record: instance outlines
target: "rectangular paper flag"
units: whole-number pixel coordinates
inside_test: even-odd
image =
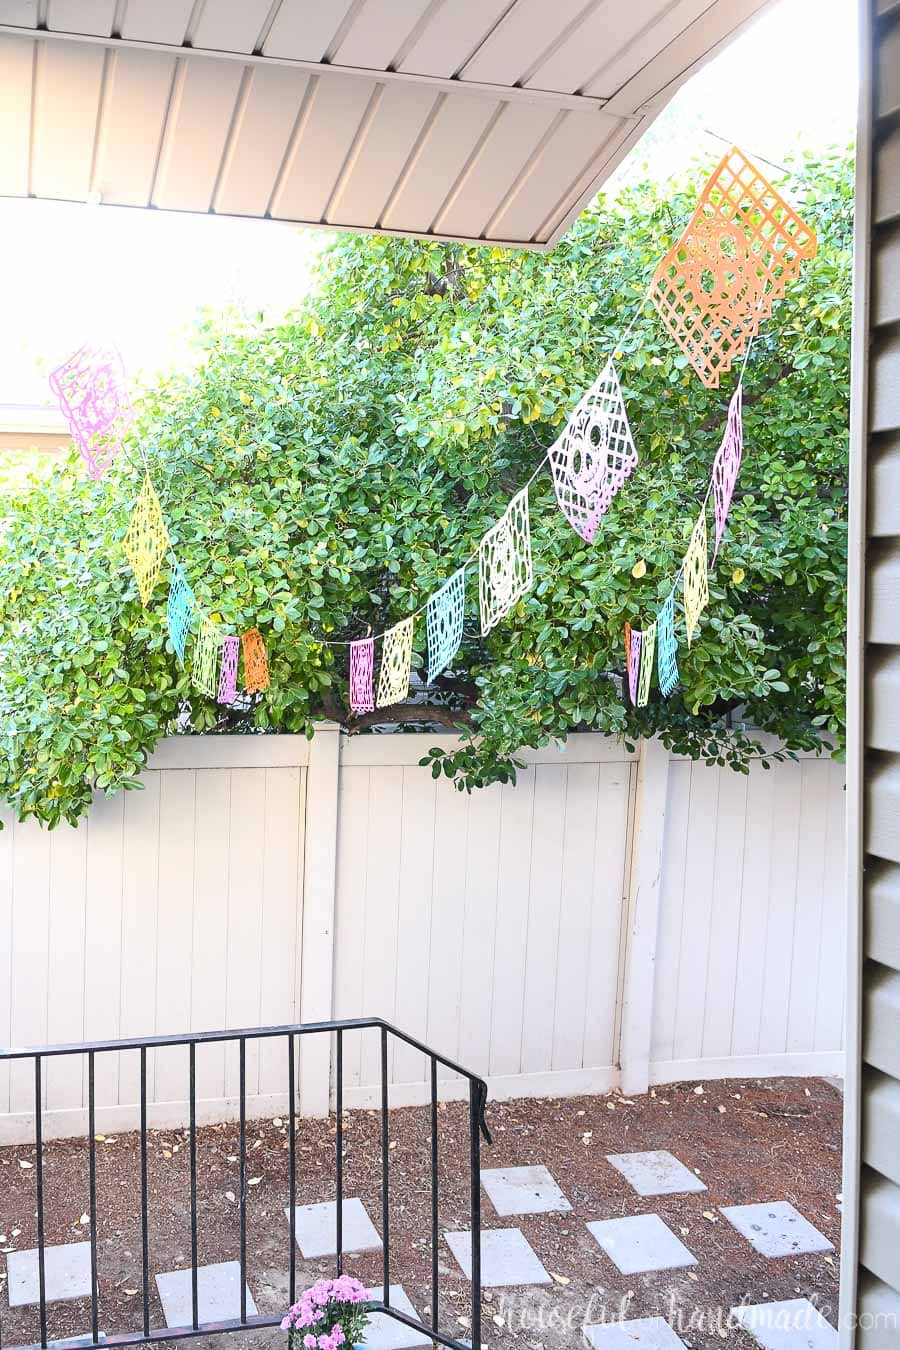
[[[402,702],[408,695],[410,678],[413,634],[413,618],[409,617],[397,624],[384,634],[378,687],[377,704],[379,708]]]
[[[679,676],[677,665],[677,643],[675,632],[674,590],[666,599],[658,614],[655,626],[657,635],[658,663],[658,677],[660,690],[664,697],[668,698],[678,684]]]
[[[708,604],[707,538],[705,507],[701,510],[692,532],[689,547],[683,561],[683,589],[686,630],[689,646],[699,623],[699,617]]]
[[[641,649],[640,668],[637,699],[637,706],[646,706],[648,702],[653,670],[656,638],[656,622],[643,631]]]
[[[448,581],[429,597],[426,610],[426,628],[428,647],[428,662],[427,683],[431,684],[449,665],[459,648],[462,639],[465,602],[465,568],[460,568]]]
[[[533,582],[528,490],[527,486],[513,497],[503,515],[483,537],[479,546],[479,592],[482,635],[486,635],[510,610],[529,589]]]
[[[374,638],[364,638],[350,643],[349,684],[349,702],[351,711],[361,713],[374,710],[375,705],[373,687],[374,659]]]

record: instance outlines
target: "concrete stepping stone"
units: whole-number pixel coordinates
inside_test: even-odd
[[[607,1161],[622,1174],[636,1192],[643,1197],[668,1194],[701,1192],[707,1189],[704,1183],[670,1152],[659,1150],[612,1155],[607,1155]]]
[[[837,1350],[839,1335],[810,1301],[802,1298],[786,1301],[736,1307],[731,1310],[732,1318],[766,1350]]]
[[[432,1346],[431,1337],[406,1326],[383,1313],[375,1313],[370,1316],[364,1337],[365,1350],[411,1350],[415,1347]],[[418,1314],[401,1285],[390,1285],[390,1302],[392,1307],[410,1317],[419,1318]],[[383,1285],[367,1290],[370,1299],[380,1301],[383,1297]]]
[[[495,1287],[546,1284],[551,1283],[551,1278],[525,1237],[518,1228],[482,1230],[481,1239],[481,1282],[483,1287]],[[444,1232],[445,1238],[456,1260],[468,1279],[472,1278],[471,1260],[472,1240],[470,1231]]]
[[[498,1215],[502,1217],[527,1214],[570,1211],[572,1207],[545,1166],[522,1167],[481,1170],[481,1181]]]
[[[648,1214],[587,1223],[587,1228],[622,1274],[632,1274],[687,1267],[697,1264],[694,1256],[658,1215]]]
[[[834,1250],[833,1244],[818,1231],[787,1201],[725,1207],[719,1209],[727,1220],[759,1253],[768,1258],[775,1258]]]
[[[91,1297],[91,1247],[89,1242],[45,1246],[45,1296],[48,1303]],[[7,1257],[9,1307],[38,1304],[40,1300],[38,1248],[9,1253]]]
[[[240,1262],[233,1261],[207,1265],[198,1267],[198,1321],[203,1322],[216,1322],[240,1318]],[[157,1274],[155,1278],[167,1326],[172,1327],[190,1326],[193,1320],[192,1305],[192,1274],[190,1268]],[[258,1314],[255,1303],[247,1287],[247,1317]]]
[[[661,1316],[627,1321],[584,1326],[584,1338],[594,1350],[685,1350],[685,1343]]]
[[[309,1259],[337,1254],[337,1205],[335,1201],[321,1203],[296,1207],[296,1242],[303,1256]],[[342,1252],[349,1253],[381,1249],[382,1241],[361,1201],[357,1198],[343,1200],[342,1206]],[[290,1223],[290,1207],[283,1210]]]

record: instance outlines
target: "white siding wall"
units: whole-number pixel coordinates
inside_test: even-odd
[[[318,734],[312,750],[297,737],[176,738],[162,745],[145,775],[145,791],[97,800],[78,830],[7,823],[0,837],[0,1045],[27,1045],[380,1015],[487,1078],[494,1096],[604,1091],[621,1080],[638,1092],[650,1081],[750,1073],[840,1071],[843,998],[840,881],[843,862],[843,775],[839,766],[809,758],[745,777],[653,753],[642,760],[601,736],[573,736],[566,747],[528,754],[517,785],[466,795],[417,764],[434,736],[340,737],[332,730]],[[98,1118],[109,1128],[133,1124],[138,1093],[137,1054],[97,1057]],[[48,1129],[83,1129],[86,1101],[83,1064],[66,1057],[46,1063]],[[226,1116],[235,1109],[236,1048],[210,1045],[197,1051],[200,1117]],[[168,1049],[149,1056],[151,1117],[162,1122],[184,1117],[187,1051]],[[283,1110],[286,1054],[284,1043],[248,1047],[250,1112]],[[345,1101],[361,1106],[381,1091],[377,1040],[347,1035],[345,1047]],[[0,1139],[29,1128],[33,1086],[27,1065],[0,1065]],[[391,1058],[392,1103],[422,1100],[427,1066],[417,1051],[397,1046]],[[299,1064],[302,1108],[316,1113],[328,1108],[328,1066],[324,1043]]]

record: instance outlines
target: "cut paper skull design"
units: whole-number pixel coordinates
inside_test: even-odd
[[[589,543],[593,540],[599,521],[610,505],[615,494],[637,466],[638,458],[617,374],[613,362],[609,360],[598,378],[576,406],[563,431],[547,453],[559,507],[577,533]]]
[[[121,355],[115,350],[85,345],[50,374],[49,382],[68,424],[73,438],[86,464],[88,473],[94,480],[101,477],[120,448],[124,436],[134,417]]]
[[[704,188],[695,211],[681,236],[660,261],[651,284],[651,297],[664,323],[706,387],[718,388],[721,373],[730,369],[799,272],[802,261],[813,258],[817,250],[816,236],[759,170],[734,146],[723,158]]]

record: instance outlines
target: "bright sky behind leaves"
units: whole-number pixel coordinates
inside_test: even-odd
[[[310,259],[327,234],[274,223],[37,201],[0,200],[0,231],[6,263],[2,285],[4,322],[0,334],[0,404],[36,405],[50,401],[45,374],[91,336],[114,341],[135,376],[189,360],[185,331],[199,308],[231,306],[277,314],[291,308],[308,288]],[[782,0],[688,83],[621,168],[615,179],[645,174],[661,180],[699,156],[712,167],[727,146],[705,133],[711,131],[740,145],[747,154],[779,162],[794,149],[847,142],[853,134],[856,109],[856,33],[854,0]]]

